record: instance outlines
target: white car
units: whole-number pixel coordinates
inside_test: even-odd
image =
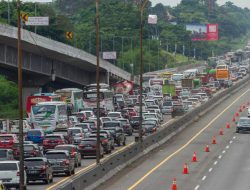
[[[250,117],[250,108],[247,108],[248,112],[248,117]]]
[[[0,161],[0,179],[3,183],[5,187],[10,188],[14,188],[19,189],[20,179],[20,170],[19,161]],[[24,189],[26,189],[26,180],[27,178],[26,173],[24,170]]]

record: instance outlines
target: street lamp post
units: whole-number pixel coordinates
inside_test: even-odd
[[[140,110],[139,131],[139,139],[141,143],[143,139],[142,136],[142,96],[143,86],[142,88],[143,74],[143,43],[143,12],[145,7],[148,2],[148,0],[140,0],[140,100],[139,98],[140,106]]]
[[[96,0],[96,64],[97,62],[96,74],[97,92],[97,138],[96,155],[96,163],[99,164],[100,162],[100,92],[99,94],[100,88],[100,76],[99,68],[100,70],[99,63],[99,0]]]
[[[25,189],[24,182],[24,164],[23,145],[23,111],[22,92],[22,56],[21,37],[21,17],[20,8],[21,4],[20,0],[17,0],[17,19],[18,31],[17,38],[18,60],[18,93],[19,111],[19,139],[20,163],[20,179],[19,188],[20,190],[24,190]]]

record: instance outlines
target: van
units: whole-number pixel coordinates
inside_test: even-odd
[[[20,162],[18,161],[0,161],[0,179],[3,183],[3,184],[7,189],[12,188],[14,188],[19,189],[20,179]],[[24,189],[27,189],[26,182],[27,176],[26,178],[26,173],[24,170]]]

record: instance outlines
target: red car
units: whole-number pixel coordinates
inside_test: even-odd
[[[12,149],[12,147],[14,143],[18,143],[18,139],[16,135],[14,134],[0,134],[0,148],[11,149]]]
[[[43,146],[44,150],[49,149],[54,149],[55,147],[55,146],[63,144],[66,144],[66,141],[63,135],[64,134],[50,134],[46,135],[43,141]]]
[[[127,109],[130,117],[130,118],[134,116],[137,116],[137,111],[133,108],[126,108],[126,111]]]

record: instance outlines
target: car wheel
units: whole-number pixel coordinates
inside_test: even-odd
[[[239,130],[236,130],[236,133],[239,133]]]
[[[79,163],[78,162],[78,167],[81,167],[82,163],[81,165],[81,159]]]
[[[51,174],[50,184],[51,183],[53,183],[53,174]]]
[[[123,142],[123,146],[126,146],[126,138]]]
[[[25,186],[24,185],[23,190],[27,190],[27,186]]]
[[[71,176],[71,171],[66,171],[68,172],[65,172],[67,176]]]
[[[44,180],[45,185],[46,184],[49,184],[49,180],[50,182],[49,177],[48,175],[46,180]]]
[[[118,146],[121,146],[121,142],[119,140],[117,143]]]
[[[75,168],[73,169],[71,174],[73,174],[74,176],[75,172]]]
[[[77,169],[78,166],[78,162],[74,164]]]

